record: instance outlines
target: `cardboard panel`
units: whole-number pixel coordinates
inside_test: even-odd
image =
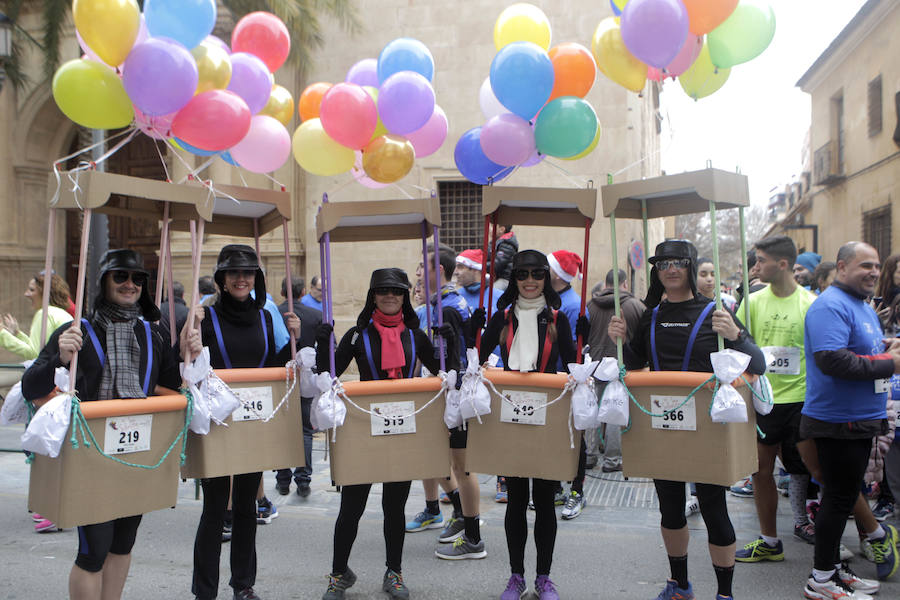
[[[79,447],[74,450],[67,437],[57,459],[35,454],[29,485],[29,509],[45,516],[59,526],[65,528],[104,522],[117,518],[135,515],[175,506],[179,483],[180,441],[161,465],[155,469],[145,469],[123,465],[100,455],[96,448],[84,446],[79,435]],[[163,412],[146,412],[152,415],[150,450],[118,455],[121,459],[135,464],[153,465],[158,461],[184,426],[185,415],[183,407],[179,410]],[[99,444],[103,445],[107,416],[88,418],[88,424]],[[143,400],[113,401],[85,403],[93,405],[101,405],[107,402],[126,402],[136,406]]]
[[[344,425],[338,429],[335,439],[332,430],[328,432],[332,478],[335,485],[344,485],[425,479],[450,476],[449,434],[443,418],[445,404],[443,395],[415,416],[416,433],[390,435],[372,435],[371,416],[349,405]],[[370,410],[373,403],[413,401],[416,411],[430,401],[441,387],[437,378],[392,381],[347,382],[344,386],[348,396],[359,406]],[[360,393],[355,393],[354,384],[360,388]]]
[[[431,235],[431,224],[440,227],[441,223],[440,207],[437,198],[421,199],[380,200],[324,203],[316,217],[317,239],[321,241],[326,232],[330,234],[330,242],[393,240],[422,238],[422,221],[427,223],[427,235]]]
[[[570,227],[585,227],[586,218],[592,220],[596,217],[597,190],[592,188],[584,189],[535,188],[527,187],[498,186],[485,186],[483,190],[482,215],[497,214],[498,223],[506,222],[519,225]]]

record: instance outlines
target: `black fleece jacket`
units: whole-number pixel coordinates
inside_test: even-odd
[[[262,328],[258,317],[249,325],[229,321],[223,313],[217,311],[220,327],[226,350],[231,361],[231,368],[259,368],[265,349]],[[261,312],[265,321],[267,345],[267,354],[264,367],[283,367],[291,358],[290,343],[286,344],[279,353],[276,349],[271,314],[264,308]],[[201,336],[203,345],[208,347],[210,352],[210,364],[215,369],[223,369],[227,367],[220,351],[209,307],[204,307],[205,316],[201,324]],[[254,308],[253,311],[258,314],[261,310]]]
[[[335,375],[340,376],[346,369],[352,360],[356,360],[361,380],[388,379],[386,371],[381,368],[381,338],[374,325],[369,325],[368,333],[373,362],[377,371],[377,377],[373,376],[367,357],[362,333],[357,326],[351,327],[341,339],[335,351]],[[407,365],[402,368],[404,379],[408,375],[417,358],[433,373],[438,373],[440,366],[435,349],[428,337],[421,329],[406,329],[400,334]],[[330,367],[329,360],[329,344],[320,340],[317,345],[317,368],[319,372],[328,372]],[[458,369],[458,359],[455,365],[451,364],[454,354],[450,352],[446,369]],[[415,356],[413,356],[410,334],[415,336]]]
[[[537,363],[538,367],[544,360],[545,352],[549,351],[549,355],[544,372],[556,373],[557,359],[561,358],[563,367],[567,372],[567,364],[576,362],[576,352],[569,322],[565,314],[561,310],[556,313],[556,326],[557,334],[549,349],[544,346],[548,325],[553,321],[553,315],[550,308],[546,307],[538,314],[538,338],[541,342],[542,346],[538,354]],[[509,357],[505,339],[500,339],[502,331],[507,323],[507,311],[501,310],[493,314],[482,336],[479,359],[482,364],[486,361],[493,350],[499,344],[505,370],[510,370],[508,366]],[[513,336],[518,327],[518,320],[511,308],[508,312],[512,323]]]

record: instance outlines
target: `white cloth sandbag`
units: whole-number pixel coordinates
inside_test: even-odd
[[[750,356],[730,348],[710,354],[710,358],[716,378],[718,379],[719,387],[713,397],[710,415],[713,422],[722,423],[736,423],[748,421],[747,408],[743,398],[732,385],[733,381],[739,377],[745,371],[751,360]]]
[[[179,365],[182,378],[186,383],[193,400],[192,413],[192,418],[189,426],[190,430],[200,435],[208,435],[210,428],[210,416],[209,403],[205,392],[207,375],[210,371],[209,358],[209,351],[207,347],[203,347],[201,354],[196,357],[194,361],[187,363],[183,362]]]
[[[753,400],[755,411],[761,415],[767,415],[773,410],[774,406],[773,395],[770,380],[764,375],[760,375],[756,380],[752,382],[751,386],[753,390]]]
[[[316,385],[321,392],[314,402],[311,411],[311,416],[315,415],[314,427],[319,430],[324,430],[342,426],[346,416],[346,407],[341,397],[343,390],[339,380],[331,377],[330,373],[321,373],[316,376]]]
[[[599,366],[594,372],[594,377],[601,381],[608,382],[602,394],[598,408],[596,426],[602,423],[606,423],[625,427],[629,424],[630,414],[629,400],[627,391],[619,376],[619,367],[616,357],[604,357],[601,361]]]
[[[454,369],[446,373],[442,373],[442,386],[445,392],[445,400],[444,419],[446,426],[450,429],[456,428],[461,426],[463,422],[460,407],[461,393],[456,388],[457,373]]]
[[[14,384],[6,396],[0,409],[0,425],[24,424],[27,422],[28,410],[21,392],[21,381]]]
[[[484,415],[491,413],[491,399],[490,394],[484,382],[482,370],[478,358],[478,350],[469,348],[467,352],[467,366],[460,389],[460,411],[463,420]]]
[[[575,429],[584,431],[595,427],[598,410],[597,398],[594,388],[592,375],[600,363],[592,360],[587,355],[585,364],[568,363],[570,378],[575,381],[575,387],[572,392],[571,402],[572,406],[573,422]]]
[[[72,405],[73,399],[69,391],[69,370],[64,367],[58,367],[55,372],[55,385],[61,390],[67,390],[57,395],[37,410],[21,439],[23,449],[38,454],[46,455],[52,458],[57,457],[68,432],[71,419]]]
[[[300,396],[304,398],[311,398],[316,396],[319,392],[315,379],[316,375],[313,371],[316,365],[316,352],[315,348],[309,347],[303,347],[297,354],[297,361],[299,365],[300,373],[299,378],[300,392]]]

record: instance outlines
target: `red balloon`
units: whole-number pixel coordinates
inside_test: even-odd
[[[222,151],[234,146],[243,139],[250,129],[251,119],[250,111],[245,101],[233,92],[215,89],[196,95],[178,112],[173,121],[171,130],[173,135],[193,146],[206,151]]]
[[[330,88],[323,96],[320,108],[320,117],[322,126],[329,137],[343,146],[354,149],[360,149],[367,145],[371,139],[378,122],[378,113],[375,102],[369,94],[359,85],[348,83],[338,83]]]
[[[271,13],[259,11],[250,13],[239,20],[233,31],[231,42],[232,52],[245,52],[256,55],[264,62],[270,71],[274,73],[287,59],[290,49],[290,37],[287,27],[278,17]]]

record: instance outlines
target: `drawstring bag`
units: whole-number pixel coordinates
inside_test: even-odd
[[[34,453],[56,458],[59,454],[63,442],[67,434],[71,419],[73,397],[69,391],[69,370],[64,367],[56,367],[54,380],[56,387],[62,391],[38,409],[21,438],[23,449]]]
[[[195,360],[189,363],[181,362],[180,369],[182,378],[187,384],[188,389],[193,398],[193,409],[190,430],[200,435],[207,435],[210,430],[210,415],[209,404],[206,393],[207,387],[206,377],[209,372],[209,351],[207,347],[203,347],[201,354],[197,356]]]
[[[316,375],[312,370],[316,365],[316,350],[311,347],[303,347],[297,354],[297,359],[300,369],[299,381],[300,385],[300,396],[304,398],[311,398],[316,396],[319,391],[315,381]]]
[[[467,367],[463,377],[460,389],[460,412],[463,420],[475,417],[480,420],[480,416],[491,414],[491,400],[490,393],[485,384],[477,350],[470,348],[467,352]]]
[[[620,379],[620,373],[617,359],[613,357],[604,357],[594,373],[594,377],[601,381],[608,382],[602,394],[598,408],[596,426],[603,423],[626,427],[630,420],[628,393],[623,383]]]
[[[714,373],[718,381],[718,388],[713,396],[710,415],[713,422],[722,423],[739,423],[748,421],[747,407],[742,397],[732,385],[732,382],[743,374],[750,362],[750,356],[730,348],[709,354]]]
[[[0,408],[0,425],[26,424],[28,420],[28,408],[21,393],[21,380],[12,386]],[[34,360],[28,360],[23,363],[26,369],[30,367]]]
[[[325,430],[342,426],[346,416],[346,407],[341,397],[343,390],[339,380],[331,377],[330,373],[324,372],[317,375],[315,379],[316,385],[320,393],[311,407],[311,418],[314,428],[318,430]]]
[[[461,426],[463,422],[460,407],[461,395],[460,391],[456,389],[456,384],[457,374],[455,370],[451,370],[442,376],[442,384],[446,393],[445,399],[444,422],[449,429],[453,429]]]
[[[569,377],[576,382],[571,399],[574,429],[585,431],[595,427],[598,411],[597,397],[594,390],[593,373],[600,363],[596,361],[591,361],[588,355],[584,364],[568,363]]]
[[[773,410],[774,406],[773,395],[770,380],[764,375],[760,375],[756,380],[752,382],[751,386],[753,390],[753,401],[756,412],[763,416],[767,415]]]

